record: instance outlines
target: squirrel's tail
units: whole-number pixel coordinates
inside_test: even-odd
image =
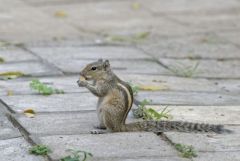
[[[162,132],[172,131],[183,132],[212,132],[220,134],[221,133],[230,133],[233,131],[226,129],[224,129],[223,125],[219,125],[205,124],[195,123],[179,121],[155,121],[149,120],[151,121],[144,121],[127,124],[124,125],[123,131],[143,131]]]

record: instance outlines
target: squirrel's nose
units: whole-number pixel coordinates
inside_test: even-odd
[[[77,80],[78,85],[79,84],[79,80]]]

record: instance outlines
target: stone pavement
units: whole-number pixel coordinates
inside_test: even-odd
[[[53,161],[67,155],[66,149],[84,150],[92,153],[94,157],[89,160],[100,161],[185,161],[189,160],[200,161],[240,161],[240,0],[144,0],[129,1],[105,0],[10,0],[0,0],[0,75],[5,72],[21,72],[26,75],[16,79],[7,80],[0,76],[0,161]],[[167,104],[173,120],[178,120],[222,124],[235,132],[231,134],[200,134],[169,132],[158,135],[146,132],[126,133],[115,133],[100,135],[92,135],[88,133],[97,122],[95,108],[97,99],[84,88],[79,88],[76,83],[80,69],[86,64],[99,58],[109,59],[114,70],[122,79],[144,87],[155,87],[151,89],[140,90],[135,99],[135,109],[139,102],[145,99],[152,99],[148,106],[161,111]],[[29,84],[34,77],[51,86],[64,90],[65,94],[55,94],[48,96],[41,95],[30,89]],[[198,156],[192,159],[182,158],[180,153],[174,147],[175,142],[193,146],[197,151]],[[36,144],[44,144],[49,146],[52,151],[48,157],[37,157],[29,154],[27,149]],[[31,107],[36,113],[34,118],[26,117],[22,112]],[[132,113],[130,113],[127,121],[134,121]]]

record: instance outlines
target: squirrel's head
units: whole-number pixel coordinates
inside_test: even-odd
[[[80,73],[81,76],[85,77],[86,80],[96,80],[102,78],[107,75],[107,73],[110,69],[110,65],[109,60],[102,61],[104,60],[100,59],[98,61],[91,63],[87,65],[86,66]]]

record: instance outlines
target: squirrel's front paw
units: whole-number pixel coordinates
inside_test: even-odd
[[[77,82],[80,87],[83,87],[87,85],[87,82],[85,78],[86,77],[80,76],[79,80]]]

